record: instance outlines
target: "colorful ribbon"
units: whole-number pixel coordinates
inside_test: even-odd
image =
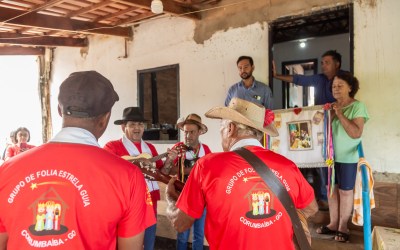
[[[333,140],[332,135],[331,118],[330,113],[331,105],[327,103],[327,104],[324,105],[324,143],[323,147],[324,157],[325,163],[328,168],[328,193],[332,198],[335,183],[334,178],[335,178],[334,161],[334,155]]]

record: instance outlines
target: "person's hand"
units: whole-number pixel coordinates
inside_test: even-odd
[[[167,149],[168,156],[168,160],[172,161],[176,159],[178,155],[178,151],[175,149]]]
[[[337,102],[334,103],[332,103],[332,109],[334,110],[335,114],[339,114],[337,113],[342,111],[341,110],[340,104],[339,106]]]
[[[343,116],[343,111],[342,109],[343,107],[337,104],[339,103],[336,102],[334,103],[332,103],[332,109],[334,113],[334,116],[335,114],[338,118],[342,116]]]
[[[176,175],[175,177],[174,175],[170,180],[166,188],[166,197],[167,201],[171,203],[174,202],[178,199],[179,195],[175,188],[174,183],[177,179]]]

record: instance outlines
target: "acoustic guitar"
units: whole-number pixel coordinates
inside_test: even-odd
[[[168,152],[164,153],[154,157],[147,153],[143,153],[137,156],[131,156],[127,155],[120,157],[134,164],[139,167],[145,178],[154,181],[159,181],[168,184],[168,183],[172,177],[163,173],[154,166],[154,164],[149,165],[144,163],[146,161],[155,162],[167,156]],[[177,191],[182,191],[184,183],[178,180],[173,183]],[[184,152],[188,150],[188,147],[183,144],[175,147],[179,154]]]

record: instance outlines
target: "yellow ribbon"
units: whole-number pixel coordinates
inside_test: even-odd
[[[328,167],[332,167],[333,163],[333,160],[330,158],[325,161],[325,162]]]

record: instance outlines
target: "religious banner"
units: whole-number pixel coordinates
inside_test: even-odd
[[[279,133],[279,137],[269,137],[267,148],[286,157],[296,163],[299,168],[303,168],[326,167],[326,163],[324,155],[326,147],[326,130],[325,126],[329,119],[324,119],[324,106],[320,105],[319,106],[274,110],[275,116],[275,125]]]

